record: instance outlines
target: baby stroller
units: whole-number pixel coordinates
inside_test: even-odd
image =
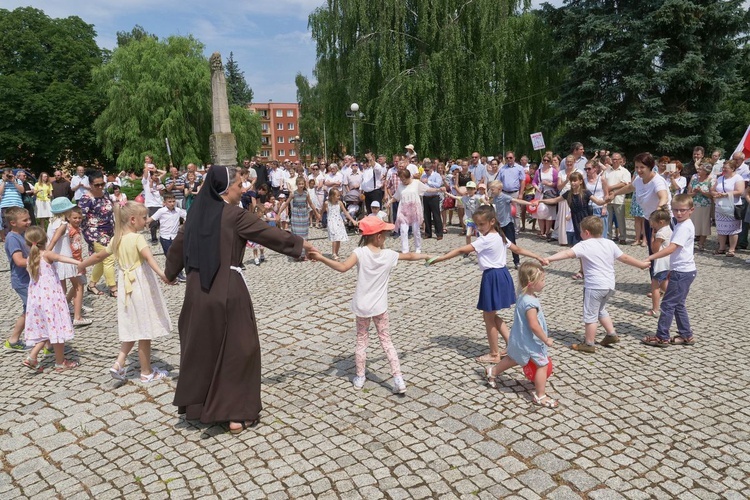
[[[363,202],[360,197],[361,193],[359,189],[349,189],[343,197],[342,200],[349,214],[354,219],[358,221]],[[354,227],[348,219],[345,219],[346,228],[354,230]]]

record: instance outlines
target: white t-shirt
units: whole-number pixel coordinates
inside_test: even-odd
[[[187,212],[185,210],[175,206],[174,210],[170,211],[167,207],[163,207],[156,211],[152,217],[153,220],[160,222],[159,231],[160,237],[169,240],[175,239],[178,233],[180,219],[186,219]]]
[[[615,290],[615,274],[614,263],[616,259],[623,255],[622,251],[613,241],[600,237],[598,238],[590,238],[580,242],[573,246],[572,249],[577,258],[581,259],[584,275],[584,286],[589,289],[606,290]]]
[[[614,186],[620,183],[630,184],[632,179],[631,173],[624,167],[621,166],[617,169],[610,168],[605,172],[605,176],[608,186]],[[625,203],[625,195],[616,195],[611,204],[620,205]]]
[[[413,178],[418,172],[418,167],[414,164],[413,163],[409,163],[406,168],[411,174]]]
[[[78,201],[88,191],[85,189],[90,187],[89,181],[86,175],[82,176],[74,175],[71,179],[71,188],[74,192],[74,200]]]
[[[504,243],[499,233],[492,231],[485,235],[480,235],[478,239],[473,242],[472,245],[477,253],[477,260],[480,270],[496,268],[502,268],[506,266],[507,258],[507,251],[512,243],[508,240]]]
[[[150,208],[159,207],[163,206],[163,201],[161,195],[160,190],[165,187],[161,184],[152,187],[150,179],[146,178],[142,178],[142,181],[145,206]]]
[[[644,217],[647,221],[650,216],[659,206],[658,192],[666,190],[668,197],[666,205],[670,206],[671,197],[671,193],[665,180],[660,175],[654,175],[652,179],[648,183],[644,183],[641,177],[637,176],[633,183],[635,191],[635,196],[638,203],[642,209]]]
[[[669,245],[672,235],[672,230],[668,225],[656,231],[655,238],[662,239],[662,243],[659,249],[659,251],[665,248]],[[665,271],[668,271],[670,266],[670,257],[664,257],[655,260],[653,270],[654,274]]]
[[[669,266],[670,270],[680,272],[691,272],[696,271],[696,267],[694,259],[694,246],[695,230],[693,222],[689,218],[684,222],[676,224],[670,241],[679,247],[670,255]]]
[[[369,216],[375,216],[377,217],[384,222],[387,222],[388,215],[387,214],[384,210],[380,209],[376,215],[373,211]]]
[[[387,311],[387,295],[388,283],[391,270],[397,265],[399,256],[397,252],[387,249],[382,249],[376,254],[366,246],[356,248],[352,251],[357,257],[357,283],[354,296],[351,303],[351,310],[358,317],[371,317],[379,315]]]

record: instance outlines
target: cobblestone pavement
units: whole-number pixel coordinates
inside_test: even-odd
[[[155,364],[172,372],[168,382],[143,385],[136,378],[117,384],[107,374],[118,350],[114,299],[88,296],[85,302],[95,307],[95,324],[78,330],[70,346],[81,367],[70,372],[33,374],[22,366],[19,353],[3,353],[0,359],[0,498],[240,498],[499,498],[513,495],[524,498],[750,498],[750,395],[744,299],[749,291],[745,253],[743,259],[697,255],[699,275],[687,300],[699,345],[661,349],[639,345],[640,337],[655,331],[656,320],[642,313],[649,308],[647,272],[617,264],[617,292],[609,308],[623,341],[594,355],[575,353],[568,346],[582,338],[582,285],[570,279],[578,264],[570,260],[552,266],[541,299],[555,344],[550,351],[557,367],[547,391],[561,401],[558,410],[541,409],[531,403],[532,386],[517,368],[502,375],[498,389],[488,389],[473,358],[487,350],[481,314],[475,309],[480,272],[474,259],[449,261],[429,269],[418,263],[401,262],[392,275],[390,291],[391,328],[409,390],[405,396],[392,396],[389,366],[372,330],[365,390],[352,389],[355,321],[347,306],[355,285],[355,271],[340,275],[320,264],[294,262],[273,253],[260,268],[248,261],[247,276],[259,322],[263,355],[263,410],[261,425],[236,437],[221,426],[196,425],[179,417],[171,403],[180,368],[177,333],[153,344]],[[5,334],[20,311],[20,303],[10,287],[4,252],[0,262],[0,324]],[[463,241],[455,228],[441,241],[425,240],[425,252],[440,253]],[[549,256],[560,248],[523,232],[519,244]],[[183,289],[180,285],[164,289],[175,325]],[[320,250],[331,251],[322,231],[311,233]],[[642,258],[646,249],[628,246],[626,252]],[[130,356],[131,377],[138,373],[136,354]],[[354,238],[342,246],[346,256],[356,243]]]

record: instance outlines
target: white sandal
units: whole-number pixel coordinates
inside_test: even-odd
[[[148,383],[164,379],[168,377],[168,372],[164,370],[161,370],[157,368],[153,368],[151,373],[147,375],[141,374],[140,379],[142,383]]]
[[[547,408],[555,408],[558,406],[558,402],[545,394],[540,397],[535,393],[533,395],[535,404]]]
[[[120,365],[119,362],[115,361],[114,366],[109,370],[111,375],[113,379],[121,381],[125,381],[126,379],[127,368]]]

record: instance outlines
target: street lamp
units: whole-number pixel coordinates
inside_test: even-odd
[[[295,143],[297,144],[298,152],[298,156],[304,160],[303,153],[304,144],[304,140],[299,137],[301,136],[298,135],[291,139],[290,138],[290,143]]]
[[[366,116],[363,113],[359,112],[359,105],[355,102],[350,105],[350,111],[346,111],[346,116],[352,119],[353,147],[353,156],[357,157],[356,156],[356,148],[357,144],[356,135],[356,126],[357,120],[362,119]]]

